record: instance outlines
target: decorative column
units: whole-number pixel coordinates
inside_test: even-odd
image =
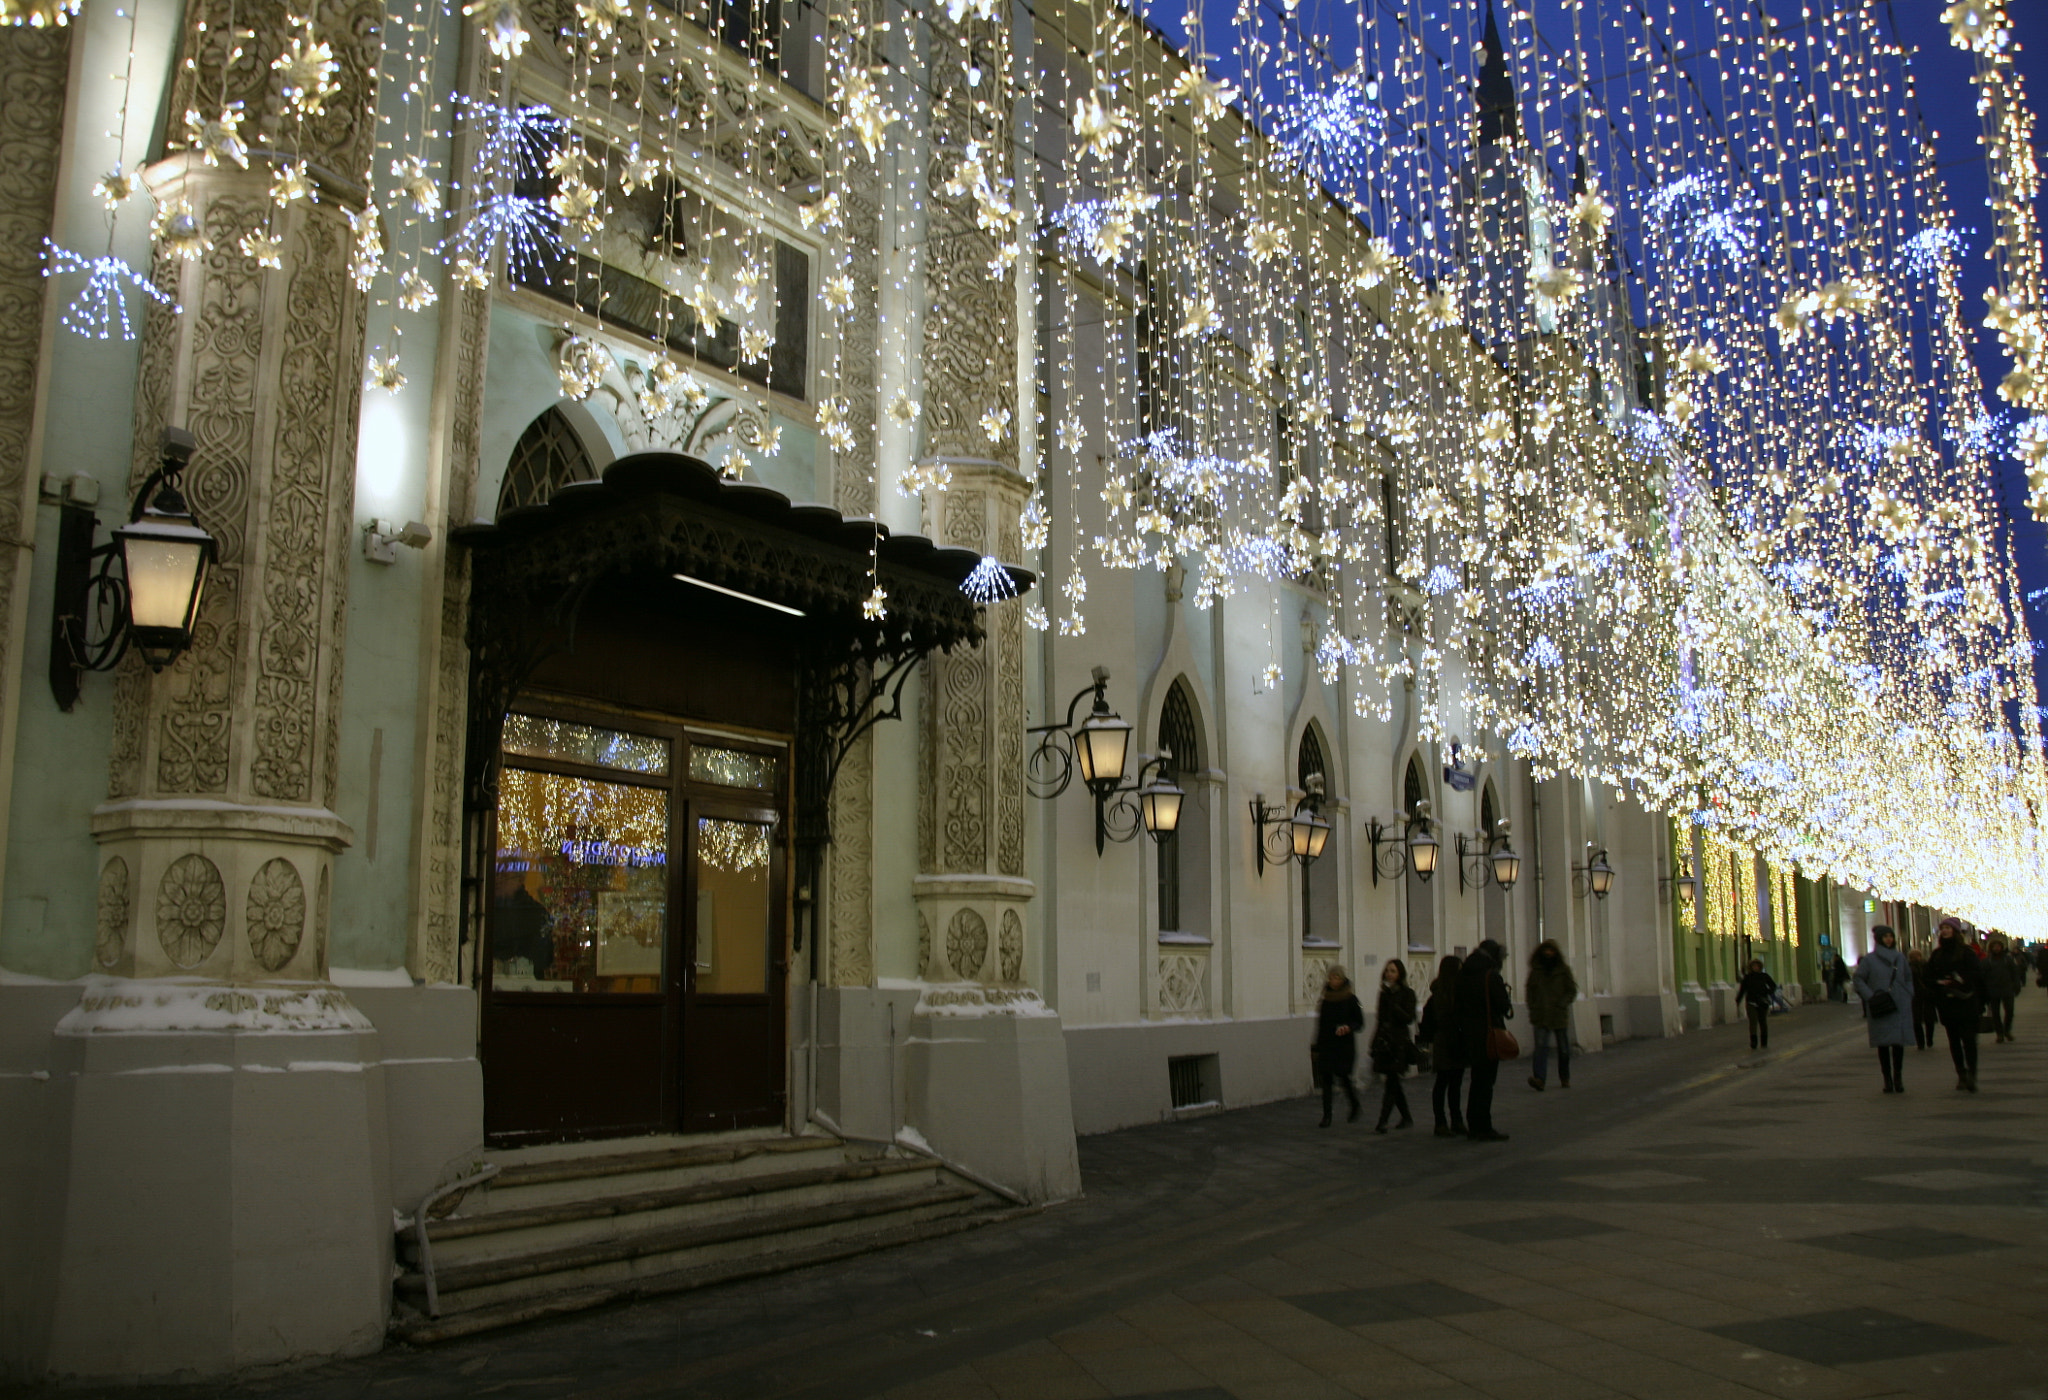
[[[204,245],[191,260],[160,250],[153,278],[184,310],[150,314],[142,344],[134,428],[136,481],[153,466],[164,425],[185,426],[198,442],[184,485],[193,512],[220,543],[191,648],[160,675],[129,658],[114,684],[110,797],[91,818],[100,854],[97,964],[115,977],[90,985],[56,1029],[67,1107],[62,1187],[44,1206],[59,1219],[43,1372],[85,1378],[209,1377],[308,1356],[376,1351],[389,1321],[392,1242],[394,1199],[377,1031],[327,975],[332,864],[350,835],[335,811],[342,645],[366,310],[349,265],[363,195],[344,181],[367,168],[374,132],[370,108],[382,7],[370,0],[327,0],[312,7],[315,31],[340,65],[324,113],[286,123],[271,61],[288,40],[284,7],[190,0],[172,113],[241,102],[248,145],[292,149],[318,181],[319,200],[272,205],[264,161],[213,167],[182,151],[145,172],[156,201],[190,213]],[[282,268],[265,270],[240,245],[254,231],[281,239]]]
[[[109,800],[92,818],[102,850],[97,961],[109,973],[142,977],[193,975],[237,981],[324,979],[332,860],[350,836],[335,812],[342,643],[366,308],[349,266],[363,192],[323,175],[318,199],[273,205],[267,169],[207,166],[196,153],[177,153],[148,172],[159,204],[189,207],[205,246],[193,260],[160,251],[154,279],[184,310],[176,316],[151,311],[142,351],[135,421],[135,478],[153,468],[163,426],[186,426],[199,443],[184,482],[193,513],[221,542],[190,650],[159,676],[131,658],[116,678]],[[316,33],[334,48],[340,91],[298,130],[299,151],[314,172],[363,171],[374,132],[367,105],[377,57],[376,3],[332,0],[315,10]],[[225,75],[229,100],[242,102],[250,123],[283,121],[276,74],[255,56],[278,53],[288,38],[283,9],[244,10],[234,22],[259,27]],[[170,106],[176,112],[219,104],[228,2],[209,0],[189,10],[184,45],[195,63],[181,72]],[[266,270],[241,250],[246,235],[268,231],[282,239],[282,269]]]

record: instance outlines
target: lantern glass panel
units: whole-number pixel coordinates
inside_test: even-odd
[[[1159,835],[1170,834],[1177,830],[1178,821],[1185,794],[1183,790],[1170,783],[1156,782],[1139,793],[1142,818],[1147,831]]]
[[[1076,731],[1074,742],[1076,760],[1083,782],[1092,788],[1112,788],[1122,781],[1131,726],[1113,714],[1090,715]]]
[[[1504,846],[1492,854],[1491,860],[1495,882],[1503,890],[1511,889],[1518,881],[1521,862],[1519,855],[1510,847]]]
[[[1440,848],[1436,838],[1425,830],[1420,830],[1410,836],[1408,843],[1411,867],[1418,877],[1426,881],[1436,872]]]
[[[1298,813],[1292,820],[1291,842],[1294,855],[1305,863],[1318,859],[1324,849],[1330,828],[1329,822],[1312,813]]]

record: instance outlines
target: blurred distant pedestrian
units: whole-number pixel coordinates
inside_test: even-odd
[[[1474,1142],[1505,1142],[1509,1136],[1496,1130],[1490,1114],[1501,1058],[1516,1058],[1520,1051],[1506,1052],[1513,1039],[1506,1034],[1505,1022],[1513,1013],[1510,992],[1500,974],[1505,952],[1496,940],[1484,939],[1466,960],[1460,972],[1456,1006],[1470,1077],[1466,1109],[1467,1137]]]
[[[1419,1034],[1430,1045],[1434,1079],[1432,1098],[1436,1137],[1463,1136],[1466,1130],[1463,1112],[1462,1091],[1466,1070],[1465,1047],[1456,1012],[1456,996],[1463,960],[1454,955],[1443,958],[1420,1021]]]
[[[1317,1037],[1314,1043],[1316,1078],[1322,1097],[1321,1128],[1331,1126],[1334,1089],[1340,1082],[1349,1104],[1348,1122],[1357,1120],[1362,1108],[1352,1077],[1355,1065],[1357,1036],[1364,1024],[1363,1010],[1344,967],[1333,964],[1328,970],[1319,1009]]]
[[[1850,975],[1847,965],[1838,952],[1830,956],[1826,965],[1824,978],[1830,1000],[1846,1001],[1847,994],[1846,990]]]
[[[1737,986],[1737,1001],[1745,1008],[1748,1020],[1750,1045],[1753,1050],[1768,1047],[1768,1017],[1779,986],[1767,973],[1761,959],[1753,959]]]
[[[1983,1013],[1985,995],[1983,963],[1961,934],[1960,924],[1945,919],[1939,928],[1937,946],[1929,958],[1929,975],[1936,989],[1939,1019],[1945,1030],[1958,1078],[1958,1090],[1977,1092],[1979,1018]]]
[[[2015,1001],[2024,985],[2024,972],[2022,966],[2011,954],[2003,937],[1995,935],[1989,938],[1984,966],[1987,1006],[1990,1012],[1996,1043],[2003,1043],[2012,1040]]]
[[[1895,931],[1887,925],[1875,925],[1871,930],[1875,945],[1859,960],[1853,980],[1867,1019],[1868,1043],[1877,1049],[1884,1083],[1883,1093],[1903,1093],[1903,1051],[1911,1024],[1913,985],[1911,969],[1904,954],[1897,949]]]
[[[1372,1069],[1383,1078],[1383,1094],[1375,1132],[1386,1133],[1389,1119],[1397,1109],[1400,1117],[1397,1127],[1412,1127],[1413,1118],[1401,1083],[1413,1056],[1412,1028],[1416,1020],[1416,994],[1407,982],[1405,965],[1400,959],[1389,959],[1383,972],[1371,1049]]]
[[[1938,999],[1927,969],[1927,955],[1918,948],[1908,953],[1908,960],[1914,979],[1913,1021],[1916,1047],[1923,1050],[1934,1047],[1936,1040]]]
[[[1535,1042],[1533,1071],[1527,1082],[1539,1092],[1545,1088],[1547,1054],[1555,1041],[1560,1087],[1570,1086],[1570,1028],[1572,1008],[1579,994],[1575,978],[1555,940],[1545,938],[1532,953],[1525,983],[1525,999]]]

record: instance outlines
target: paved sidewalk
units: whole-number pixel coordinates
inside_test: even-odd
[[[1885,1097],[1854,1009],[1820,1004],[1774,1020],[1772,1051],[1752,1057],[1740,1027],[1627,1045],[1574,1062],[1574,1089],[1533,1093],[1510,1065],[1500,1084],[1495,1119],[1514,1140],[1490,1146],[1430,1137],[1424,1084],[1409,1087],[1425,1118],[1408,1132],[1374,1136],[1369,1121],[1320,1132],[1306,1100],[1082,1140],[1086,1200],[975,1233],[795,1274],[412,1352],[405,1350],[235,1385],[106,1392],[144,1400],[263,1396],[318,1400],[364,1397],[889,1397],[893,1400],[1045,1400],[1118,1394],[1189,1400],[1365,1396],[1427,1400],[1691,1400],[1915,1396],[2023,1400],[2048,1395],[2048,998],[2029,987],[2013,1045],[1983,1044],[1982,1093],[1957,1093],[1945,1050],[1907,1051],[1908,1093]]]

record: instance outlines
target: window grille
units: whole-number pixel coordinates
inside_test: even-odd
[[[1169,1057],[1168,1064],[1172,1108],[1178,1110],[1220,1104],[1217,1068],[1218,1057],[1212,1054]]]
[[[597,471],[566,416],[559,409],[550,407],[526,428],[514,447],[499,497],[497,515],[502,518],[508,511],[521,507],[544,505],[563,485],[595,479]]]

